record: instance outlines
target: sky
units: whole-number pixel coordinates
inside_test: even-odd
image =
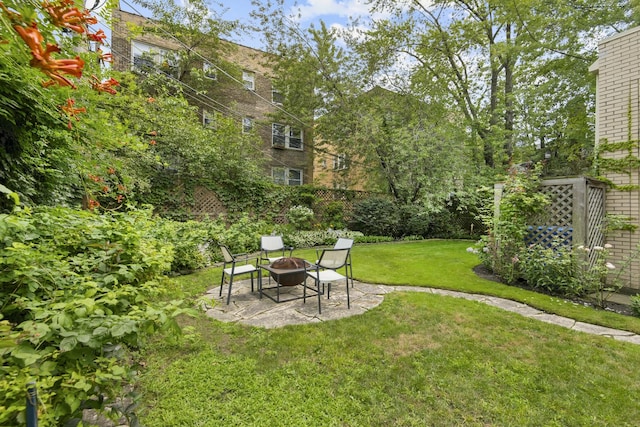
[[[350,17],[368,16],[368,7],[363,0],[298,0],[296,5],[294,0],[286,0],[284,5],[289,7],[289,12],[299,17],[299,23],[303,28],[313,23],[317,25],[321,19],[329,26],[345,27],[348,23]],[[250,0],[216,0],[211,0],[212,7],[226,20],[237,20],[242,24],[247,24],[251,22],[249,14],[253,8]],[[246,36],[242,37],[234,36],[230,40],[253,48],[262,48],[260,37]],[[141,7],[137,5],[131,0],[120,0],[122,9],[134,13],[142,11]]]

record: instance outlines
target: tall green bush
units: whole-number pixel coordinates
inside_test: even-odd
[[[378,198],[371,198],[359,202],[355,204],[350,225],[350,229],[361,232],[366,235],[392,236],[396,236],[398,231],[400,218],[394,202],[388,199]]]
[[[37,385],[40,410],[39,421],[41,426],[57,426],[81,418],[83,408],[94,406],[101,407],[105,398],[113,397],[123,385],[131,382],[136,369],[127,358],[127,350],[140,347],[148,336],[160,328],[179,333],[174,317],[184,311],[180,302],[161,303],[156,301],[163,291],[163,272],[168,271],[173,255],[172,248],[148,236],[155,225],[148,210],[99,215],[86,211],[79,211],[63,208],[43,208],[32,211],[21,210],[9,215],[0,215],[0,357],[0,425],[24,425],[25,386],[32,381]]]

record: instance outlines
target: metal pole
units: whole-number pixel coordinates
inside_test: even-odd
[[[27,427],[37,427],[38,423],[37,414],[37,391],[35,382],[31,382],[27,384],[26,414],[26,421]]]

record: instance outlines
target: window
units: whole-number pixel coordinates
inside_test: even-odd
[[[203,65],[203,70],[205,77],[210,79],[213,80],[217,80],[217,69],[214,65],[209,62],[204,62]]]
[[[298,169],[284,168],[272,168],[272,176],[274,183],[282,185],[302,185],[303,181],[303,175],[302,170]]]
[[[346,190],[348,189],[346,184],[342,182],[338,182],[334,181],[333,184],[333,189],[336,190]]]
[[[334,156],[333,165],[334,170],[342,170],[347,169],[347,156],[344,154],[339,154]]]
[[[153,71],[159,69],[167,73],[176,76],[179,70],[178,63],[175,53],[169,50],[137,41],[132,41],[132,61],[134,69],[144,72]]]
[[[276,148],[287,148],[301,150],[303,149],[303,133],[301,129],[295,128],[287,125],[276,123],[272,123],[272,145]]]
[[[203,126],[206,128],[215,128],[216,121],[215,114],[213,114],[205,110],[203,110],[203,115],[202,113],[203,121]]]
[[[249,90],[254,90],[255,88],[255,73],[248,71],[243,71],[242,79],[244,84],[244,87]]]
[[[272,90],[272,103],[278,105],[282,105],[284,101],[284,97],[283,94],[276,90]]]
[[[252,131],[253,127],[253,119],[250,117],[244,117],[242,120],[242,129],[243,133],[249,133]]]

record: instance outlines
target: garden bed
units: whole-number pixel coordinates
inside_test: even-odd
[[[587,297],[582,298],[562,296],[547,292],[543,289],[538,289],[531,286],[524,280],[520,280],[514,284],[510,285],[535,292],[560,298],[579,304],[597,309],[602,309],[629,316],[634,316],[633,308],[629,305],[609,300],[610,301],[605,301],[605,308],[600,307]],[[485,267],[485,266],[481,264],[473,268],[474,272],[478,277],[507,285],[503,280]]]

